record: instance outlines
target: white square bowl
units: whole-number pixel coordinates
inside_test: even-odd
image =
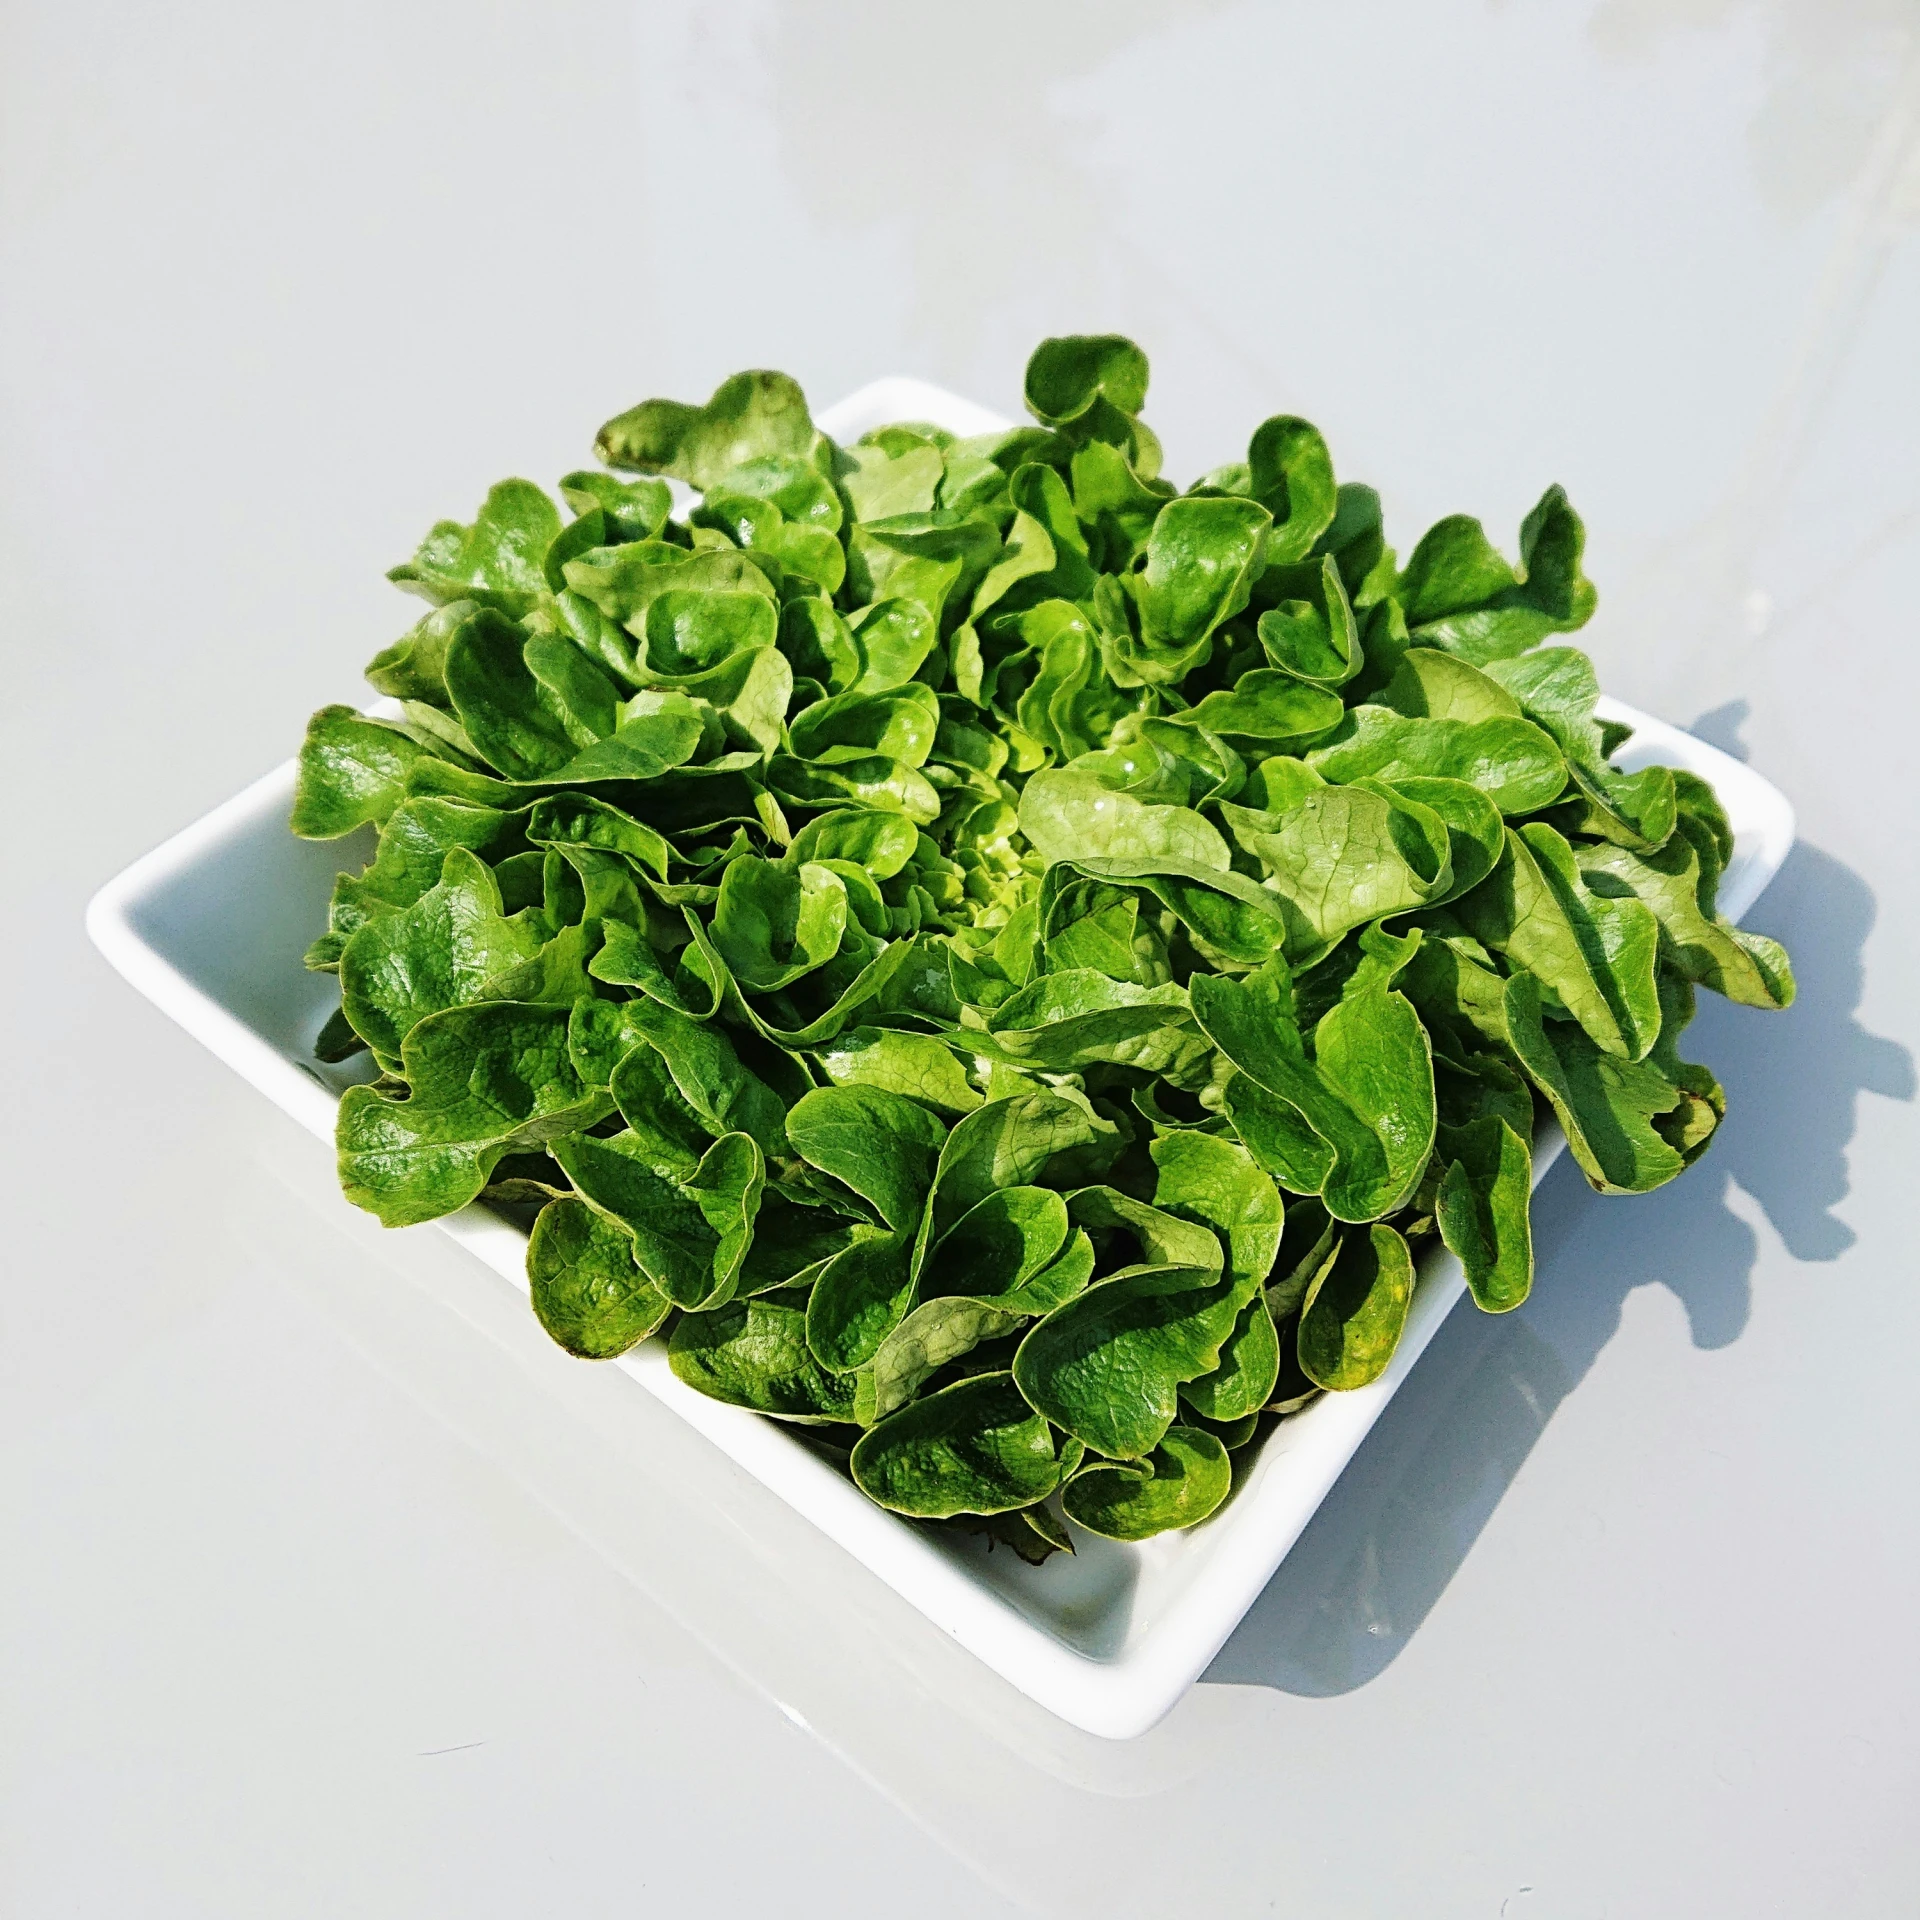
[[[774,1421],[711,1400],[677,1381],[656,1343],[613,1361],[1009,1683],[1069,1723],[1117,1739],[1142,1734],[1177,1704],[1252,1605],[1465,1287],[1459,1263],[1439,1248],[1424,1262],[1401,1345],[1382,1379],[1356,1392],[1325,1395],[1272,1433],[1227,1506],[1200,1528],[1131,1546],[1077,1533],[1078,1554],[1031,1569],[1013,1555],[937,1534],[879,1509]],[[118,875],[90,903],[86,924],[102,954],[135,986],[285,1112],[330,1142],[343,1073],[316,1065],[311,1045],[338,998],[333,979],[305,971],[301,954],[325,921],[333,876],[371,844],[300,842],[287,829],[296,768],[291,759]],[[1692,770],[1714,786],[1735,832],[1735,852],[1721,887],[1722,909],[1737,920],[1751,907],[1793,846],[1794,816],[1785,796],[1748,767],[1689,735],[1610,700],[1599,711],[1636,729],[1620,760],[1628,769],[1657,761]],[[1007,424],[975,404],[913,380],[874,382],[820,417],[822,428],[844,440],[886,421],[918,418],[967,435]],[[436,1224],[523,1291],[525,1235],[477,1204]],[[1565,1144],[1550,1124],[1535,1142],[1536,1180]]]

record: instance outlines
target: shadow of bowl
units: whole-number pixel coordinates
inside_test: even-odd
[[[1378,1676],[1409,1642],[1451,1581],[1553,1415],[1617,1330],[1628,1293],[1651,1282],[1666,1285],[1684,1305],[1696,1347],[1721,1348],[1739,1337],[1749,1317],[1756,1233],[1727,1203],[1731,1185],[1752,1196],[1795,1259],[1830,1262],[1851,1246],[1854,1234],[1834,1210],[1848,1192],[1847,1155],[1861,1093],[1912,1100],[1915,1062],[1905,1048],[1858,1025],[1863,945],[1876,917],[1873,892],[1858,875],[1819,848],[1799,845],[1769,890],[1753,922],[1788,943],[1800,991],[1786,1015],[1763,1017],[1705,995],[1691,1037],[1703,1058],[1721,1060],[1729,1117],[1702,1165],[1660,1192],[1624,1203],[1590,1192],[1569,1160],[1553,1169],[1534,1196],[1538,1283],[1521,1312],[1496,1318],[1458,1307],[1205,1678],[1319,1697],[1352,1691]]]

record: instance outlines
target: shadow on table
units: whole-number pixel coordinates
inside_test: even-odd
[[[1714,1065],[1726,1084],[1730,1117],[1701,1167],[1656,1194],[1624,1200],[1594,1195],[1567,1157],[1543,1181],[1534,1204],[1539,1279],[1527,1307],[1498,1319],[1462,1306],[1451,1315],[1292,1552],[1204,1677],[1320,1697],[1357,1689],[1384,1670],[1423,1623],[1552,1417],[1617,1328],[1627,1293],[1652,1281],[1668,1285],[1684,1305],[1697,1347],[1721,1348],[1739,1337],[1748,1319],[1756,1233],[1727,1203],[1731,1184],[1753,1198],[1796,1259],[1835,1260],[1855,1237],[1833,1210],[1848,1192],[1846,1153],[1862,1091],[1909,1101],[1916,1090],[1913,1058],[1902,1045],[1862,1030],[1854,1016],[1862,985],[1861,948],[1875,917],[1874,895],[1860,877],[1821,850],[1801,844],[1767,893],[1754,921],[1789,944],[1800,996],[1784,1016],[1737,1008],[1706,994],[1683,1052]]]

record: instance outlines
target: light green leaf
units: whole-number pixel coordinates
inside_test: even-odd
[[[1314,1383],[1332,1391],[1350,1390],[1372,1383],[1384,1372],[1400,1340],[1412,1295],[1413,1263],[1405,1242],[1393,1228],[1379,1223],[1344,1236],[1337,1256],[1314,1280],[1303,1303],[1297,1336],[1299,1365]]]
[[[969,1081],[960,1060],[944,1041],[926,1034],[863,1026],[846,1030],[813,1054],[815,1063],[833,1086],[871,1086],[910,1097],[947,1114],[965,1114],[982,1105],[982,1096]]]
[[[595,453],[607,465],[626,471],[672,475],[701,490],[713,486],[737,466],[768,459],[803,457],[812,447],[814,431],[803,393],[789,377],[778,372],[754,371],[737,374],[722,383],[703,407],[662,399],[648,400],[607,422],[596,436]]]
[[[1603,1050],[1630,1060],[1644,1059],[1660,1028],[1655,971],[1659,949],[1659,925],[1652,910],[1636,898],[1601,896],[1583,882],[1568,841],[1544,823],[1530,823],[1508,834],[1508,856],[1485,883],[1455,903],[1453,910],[1474,936],[1549,987]]]
[[[1745,1005],[1778,1009],[1791,1005],[1796,991],[1790,963],[1781,945],[1764,936],[1747,933],[1703,909],[1701,864],[1698,849],[1684,834],[1677,834],[1660,850],[1636,853],[1615,845],[1581,845],[1574,858],[1589,893],[1617,898],[1631,895],[1650,909],[1659,922],[1661,955],[1689,979]]]
[[[859,665],[853,685],[856,692],[872,693],[906,685],[926,662],[938,639],[938,611],[911,597],[887,597],[856,610],[847,623]]]
[[[917,849],[920,836],[912,822],[894,813],[841,809],[817,816],[796,833],[786,858],[793,862],[841,860],[858,863],[878,881],[890,880],[905,867]]]
[[[1252,754],[1298,753],[1324,738],[1340,724],[1345,710],[1335,692],[1305,682],[1298,674],[1273,668],[1254,668],[1241,675],[1232,687],[1213,691],[1180,717],[1229,741],[1240,751]],[[1263,616],[1263,626],[1273,615]]]
[[[1196,1130],[1164,1135],[1152,1143],[1149,1153],[1158,1172],[1153,1201],[1157,1208],[1208,1227],[1219,1236],[1226,1249],[1228,1276],[1238,1282],[1257,1283],[1265,1281],[1278,1251],[1284,1223],[1284,1206],[1275,1185],[1237,1142]]]
[[[607,473],[594,470],[578,470],[563,477],[558,487],[567,504],[583,518],[600,511],[609,544],[656,539],[664,529],[671,509],[671,492],[664,482],[650,478],[626,483]],[[734,485],[740,485],[737,475],[729,477]]]
[[[882,1343],[858,1378],[855,1410],[863,1425],[871,1426],[906,1405],[930,1376],[987,1340],[998,1338],[1018,1325],[1020,1316],[967,1297],[940,1297],[914,1308]]]
[[[717,663],[726,634],[704,630],[697,619],[691,632],[682,623],[694,618],[685,605],[687,596],[745,594],[774,602],[774,589],[766,570],[749,555],[725,546],[694,551],[666,542],[652,541],[595,550],[563,565],[568,592],[557,597],[557,612],[579,623],[576,639],[592,638],[604,662],[635,685],[644,684],[653,672],[635,653],[635,638],[664,648],[660,671],[689,671],[684,659],[690,644],[709,656],[708,665]],[[736,635],[757,640],[763,630],[755,618],[734,606],[709,612],[708,623],[730,622]],[[647,630],[653,603],[670,595],[681,597],[652,637]],[[596,625],[580,617],[580,607],[592,607],[608,625]],[[678,669],[670,665],[675,653],[682,659]]]
[[[1307,961],[1317,957],[1353,928],[1443,897],[1451,885],[1451,842],[1446,822],[1434,811],[1392,787],[1370,782],[1358,785],[1305,787],[1283,812],[1263,812],[1224,803],[1220,810],[1242,848],[1259,860],[1287,919],[1289,953]]]
[[[1076,1227],[1093,1236],[1097,1264],[1113,1268],[1138,1265],[1222,1269],[1223,1259],[1220,1241],[1211,1228],[1167,1212],[1108,1185],[1090,1185],[1074,1191],[1067,1200],[1068,1215]]]
[[[940,449],[925,441],[891,451],[884,445],[862,443],[845,450],[846,468],[839,478],[858,521],[884,520],[900,515],[930,512],[935,506],[939,485],[945,470]]]
[[[1580,569],[1585,530],[1559,486],[1550,487],[1522,524],[1519,568],[1511,567],[1489,544],[1478,520],[1456,515],[1437,523],[1416,547],[1395,587],[1415,639],[1425,645],[1446,648],[1478,664],[1522,655],[1551,632],[1578,628],[1593,614],[1596,593]]]
[[[549,547],[562,531],[559,513],[544,491],[526,480],[509,479],[491,488],[471,528],[449,520],[435,524],[410,562],[389,571],[388,579],[438,604],[467,599],[515,616],[531,607],[546,589],[543,561]]]
[[[1367,777],[1396,782],[1411,777],[1439,777],[1463,780],[1483,789],[1505,815],[1522,815],[1546,806],[1558,797],[1567,783],[1566,761],[1550,736],[1527,719],[1495,717],[1476,721],[1410,718],[1383,707],[1363,705],[1352,710],[1340,733],[1307,754],[1308,763],[1330,781],[1349,782]]]
[[[1501,671],[1485,670],[1440,649],[1421,646],[1407,649],[1384,687],[1373,697],[1374,703],[1407,717],[1446,720],[1468,725],[1489,720],[1529,717],[1516,694],[1504,682],[1504,668],[1520,663],[1501,663]]]
[[[1461,780],[1409,777],[1392,782],[1392,791],[1400,800],[1427,808],[1444,823],[1449,841],[1449,883],[1427,904],[1434,905],[1469,891],[1494,870],[1505,854],[1505,831],[1498,808],[1482,790]]]
[[[776,794],[798,806],[840,809],[849,805],[897,813],[916,823],[928,826],[940,816],[940,795],[920,771],[883,754],[827,763],[809,761],[785,754],[775,754],[767,764],[767,784]]]
[[[1331,554],[1317,560],[1267,568],[1258,583],[1262,610],[1256,627],[1262,647],[1275,668],[1313,686],[1330,689],[1344,685],[1360,670],[1363,658],[1357,624],[1341,575]]]
[[[1437,1155],[1445,1165],[1434,1212],[1445,1244],[1459,1258],[1477,1305],[1490,1312],[1506,1312],[1524,1302],[1532,1285],[1533,1259],[1529,1211],[1533,1163],[1528,1138],[1499,1117],[1487,1117],[1461,1128],[1441,1128]]]
[[[844,760],[879,754],[916,768],[923,765],[932,749],[941,718],[934,690],[919,683],[882,692],[842,694],[814,704],[793,717],[788,727],[791,752],[805,759]]]
[[[1174,1070],[1199,1058],[1184,990],[1171,984],[1147,989],[1091,969],[1073,969],[1044,975],[1000,1005],[991,1016],[991,1042],[998,1052],[1016,1063],[1049,1073],[1075,1072],[1100,1061],[1156,1073]]]
[[[810,459],[793,455],[774,455],[733,465],[724,476],[726,492],[767,501],[779,509],[787,522],[835,534],[843,524],[844,515],[838,493],[819,465]]]
[[[1114,789],[1095,776],[1070,770],[1044,770],[1028,780],[1020,802],[1019,827],[1044,861],[1098,859],[1171,860],[1224,872],[1231,864],[1228,850],[1217,830],[1199,814],[1180,806],[1150,805]]]
[[[1177,681],[1208,657],[1213,633],[1245,606],[1262,559],[1272,516],[1253,501],[1226,497],[1181,497],[1163,504],[1147,542],[1147,565],[1138,578],[1139,635],[1122,637],[1108,667],[1120,684],[1163,685]]]

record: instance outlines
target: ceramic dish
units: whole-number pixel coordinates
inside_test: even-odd
[[[1203,1526],[1133,1546],[1080,1535],[1078,1554],[1031,1569],[1008,1552],[938,1537],[881,1509],[774,1422],[709,1399],[674,1379],[661,1346],[651,1343],[610,1364],[620,1367],[1016,1688],[1069,1722],[1108,1738],[1138,1735],[1165,1715],[1203,1671],[1261,1591],[1465,1288],[1459,1263],[1439,1250],[1424,1263],[1403,1339],[1386,1375],[1361,1391],[1326,1395],[1275,1430],[1229,1504]],[[87,927],[103,954],[135,986],[274,1103],[330,1143],[342,1075],[314,1064],[311,1044],[338,997],[332,977],[305,972],[300,957],[325,915],[335,872],[366,857],[371,844],[299,842],[286,828],[296,772],[291,759],[117,876],[90,904]],[[1721,886],[1722,909],[1736,921],[1751,907],[1793,846],[1794,813],[1782,794],[1744,764],[1674,728],[1608,699],[1599,711],[1636,729],[1619,762],[1629,769],[1657,761],[1693,770],[1714,786],[1735,832],[1735,852]],[[877,381],[819,417],[822,428],[843,441],[887,420],[922,419],[968,435],[1006,424],[979,406],[916,381]],[[525,1234],[477,1204],[437,1225],[523,1291]],[[1551,1125],[1535,1141],[1536,1180],[1565,1144]]]

